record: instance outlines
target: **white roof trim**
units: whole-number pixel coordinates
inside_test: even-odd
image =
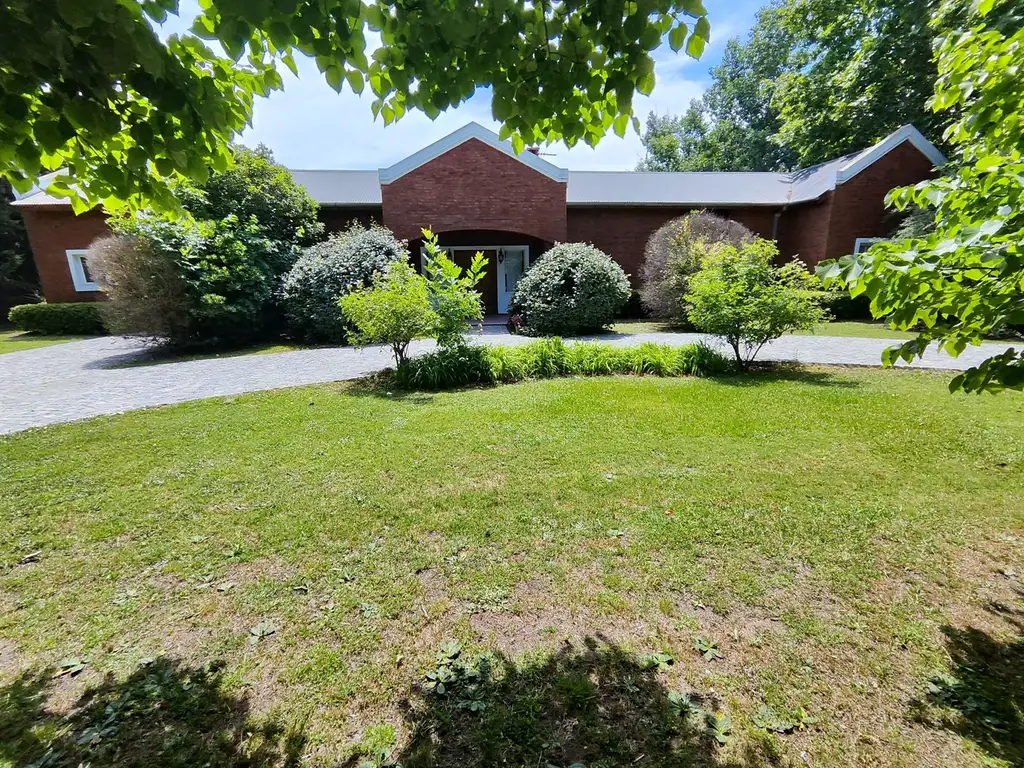
[[[501,152],[523,163],[534,170],[559,182],[568,182],[568,171],[552,164],[527,151],[519,154],[515,153],[510,142],[500,140],[495,133],[475,122],[470,122],[459,129],[387,168],[379,169],[380,184],[389,184],[471,139],[476,139]]]
[[[836,172],[836,183],[841,184],[853,177],[874,163],[899,146],[908,141],[932,162],[936,167],[944,165],[946,161],[944,154],[917,129],[908,123],[874,146],[862,152]]]

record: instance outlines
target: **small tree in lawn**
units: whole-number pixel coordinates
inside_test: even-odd
[[[481,252],[476,253],[468,270],[464,270],[452,261],[437,243],[437,237],[428,229],[423,229],[424,247],[426,251],[425,270],[428,280],[428,293],[431,304],[438,317],[437,326],[431,334],[444,349],[464,345],[467,323],[481,322],[483,318],[483,306],[482,299],[476,287],[485,274],[484,270],[488,262]]]
[[[764,345],[788,332],[811,328],[827,319],[827,312],[820,306],[824,295],[817,280],[796,260],[781,267],[772,266],[779,250],[772,241],[759,239],[738,248],[724,244],[714,248],[699,271],[692,276],[686,301],[690,320],[699,330],[723,337],[732,349],[740,370],[746,370]]]
[[[406,365],[408,346],[413,339],[431,336],[437,327],[439,318],[432,305],[427,280],[416,272],[406,261],[390,265],[385,273],[376,275],[371,287],[353,292],[341,297],[338,302],[344,317],[356,329],[349,335],[352,343],[360,347],[375,344],[385,344],[391,348],[397,368]]]

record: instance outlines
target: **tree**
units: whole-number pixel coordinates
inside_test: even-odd
[[[818,283],[801,262],[795,260],[780,267],[772,266],[779,252],[773,241],[757,239],[738,248],[730,245],[717,245],[704,260],[702,268],[690,278],[689,291],[686,297],[689,319],[698,330],[723,337],[732,349],[738,366],[745,371],[764,345],[786,333],[816,326],[828,317],[821,305],[823,294]]]
[[[775,81],[785,69],[793,43],[793,35],[782,23],[781,6],[778,0],[759,12],[747,43],[735,39],[728,41],[721,64],[711,69],[712,85],[700,99],[692,100],[686,113],[681,117],[650,115],[643,139],[647,154],[637,170],[694,171],[771,171],[788,170],[794,166],[796,158],[793,152],[779,143],[776,137],[781,125],[777,110],[771,103]]]
[[[938,73],[932,55],[929,21],[938,0],[777,0],[759,13],[747,42],[729,41],[721,64],[711,70],[713,84],[701,99],[693,101],[682,119],[669,116],[650,123],[644,141],[648,153],[642,165],[652,170],[782,171],[814,165],[872,145],[904,124],[913,123],[932,141],[940,142],[946,119],[926,107]],[[959,14],[966,0],[958,0],[946,23]]]
[[[595,143],[610,129],[623,136],[631,123],[633,93],[650,94],[655,84],[653,52],[666,36],[671,47],[699,58],[710,36],[710,24],[701,0],[644,0],[640,3],[505,0],[453,3],[436,0],[281,0],[272,3],[206,0],[190,34],[161,39],[152,26],[178,10],[178,0],[6,0],[0,10],[0,174],[24,191],[45,171],[67,166],[70,173],[55,180],[48,191],[71,198],[78,211],[102,201],[108,208],[151,201],[171,209],[177,204],[168,182],[188,178],[202,184],[210,169],[223,172],[231,161],[229,143],[251,121],[253,98],[282,87],[279,65],[296,72],[295,54],[313,57],[330,87],[362,92],[368,83],[375,97],[372,108],[387,124],[416,108],[431,116],[466,100],[480,86],[491,88],[492,112],[517,149],[540,140]],[[218,42],[229,55],[217,55],[202,39]],[[368,51],[367,31],[381,42]]]
[[[212,174],[202,186],[180,183],[173,186],[186,215],[170,218],[148,208],[109,219],[112,230],[128,242],[101,243],[90,249],[89,260],[110,300],[103,306],[111,332],[144,335],[176,347],[232,345],[264,336],[278,324],[276,301],[282,276],[290,270],[299,255],[301,245],[321,232],[316,204],[264,147],[255,150],[239,147],[231,169]]]
[[[357,346],[382,344],[390,346],[397,368],[403,368],[407,362],[408,347],[414,339],[428,337],[437,326],[439,318],[431,303],[427,280],[406,262],[398,262],[389,266],[386,272],[376,274],[371,287],[351,292],[340,297],[338,303],[343,316],[355,328],[348,338]]]
[[[1024,323],[1024,56],[1024,28],[1006,23],[1009,1],[981,0],[967,29],[947,32],[937,39],[938,80],[930,105],[936,112],[956,117],[943,135],[955,150],[955,166],[947,176],[893,191],[887,199],[898,208],[935,206],[935,231],[915,239],[875,244],[867,253],[821,264],[818,272],[827,280],[847,287],[853,296],[867,294],[875,317],[887,317],[900,329],[923,327],[916,339],[886,350],[882,360],[888,364],[921,356],[932,343],[954,355],[1000,328]],[[951,379],[950,391],[977,392],[1024,388],[1024,354],[1012,348]],[[932,26],[944,30],[960,5],[946,0]]]
[[[422,230],[426,255],[424,270],[428,279],[428,292],[431,305],[438,318],[437,325],[431,334],[442,348],[454,348],[464,344],[467,324],[482,321],[484,309],[481,295],[475,288],[485,274],[484,270],[488,262],[481,251],[475,254],[468,269],[464,270],[452,261],[438,244],[437,236],[428,229]]]
[[[796,151],[800,165],[811,165],[868,147],[902,125],[912,123],[930,139],[939,141],[946,117],[932,112],[926,107],[937,76],[931,45],[933,36],[928,24],[938,0],[791,0],[782,8],[782,23],[794,37],[794,45],[788,65],[775,84],[772,101],[782,121],[776,140]]]
[[[0,177],[0,319],[5,318],[9,309],[15,305],[31,299],[39,290],[38,279],[33,261],[30,256],[30,248],[22,216],[11,204],[14,198],[9,183]]]

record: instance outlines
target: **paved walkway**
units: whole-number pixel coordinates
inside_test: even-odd
[[[9,433],[44,425],[217,396],[358,378],[390,365],[390,353],[382,348],[332,348],[122,367],[148,354],[138,341],[120,337],[107,337],[0,355],[0,433]],[[816,336],[787,336],[765,347],[758,359],[825,364],[879,365],[882,350],[893,343],[889,340]],[[1008,346],[994,343],[968,349],[957,359],[931,350],[915,367],[963,370]],[[648,342],[682,344],[702,340],[699,334],[665,333],[602,336],[599,340],[618,345],[632,345]],[[495,344],[519,344],[529,339],[509,335],[500,329],[488,329],[478,341]],[[417,342],[414,352],[430,349],[431,342]]]

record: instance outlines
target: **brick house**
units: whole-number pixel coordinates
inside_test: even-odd
[[[517,155],[509,144],[476,123],[471,123],[393,165],[378,171],[296,170],[292,174],[320,204],[320,216],[329,232],[340,229],[353,220],[381,222],[409,244],[415,261],[421,252],[420,229],[429,225],[458,262],[468,261],[476,250],[484,251],[492,265],[481,287],[488,313],[504,313],[519,275],[555,242],[589,241],[618,261],[636,283],[649,234],[667,221],[694,209],[708,209],[743,223],[760,236],[776,239],[784,258],[798,256],[810,266],[859,250],[874,239],[890,236],[893,225],[883,197],[892,188],[927,179],[946,159],[914,126],[905,126],[874,146],[823,164],[791,173],[671,173],[568,171],[528,151]],[[102,299],[83,255],[93,240],[108,233],[103,212],[95,210],[76,216],[67,201],[36,191],[15,202],[23,214],[47,302]]]

